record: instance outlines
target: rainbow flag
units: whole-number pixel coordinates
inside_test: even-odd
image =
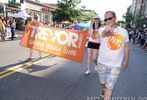
[[[90,29],[91,25],[91,21],[86,22],[88,23],[80,23],[77,25],[73,26],[73,29],[76,30],[86,30]]]

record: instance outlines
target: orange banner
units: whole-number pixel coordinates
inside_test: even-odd
[[[29,48],[41,51],[47,53],[55,55],[62,57],[78,62],[82,62],[84,54],[85,45],[88,31],[86,30],[80,30],[82,31],[74,30],[69,30],[63,29],[53,28],[43,25],[42,25],[38,23],[34,22],[29,25],[27,25],[25,32],[22,39],[20,43],[21,45]]]

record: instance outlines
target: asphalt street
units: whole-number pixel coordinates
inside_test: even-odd
[[[92,72],[89,76],[85,76],[84,73],[86,71],[87,57],[87,51],[85,47],[85,54],[84,58],[83,63],[77,63],[60,57],[52,56],[54,55],[43,54],[44,59],[38,60],[38,59],[33,62],[23,62],[28,58],[29,54],[29,49],[26,48],[19,45],[20,40],[16,40],[14,41],[7,41],[4,43],[0,43],[0,100],[99,100],[99,96],[101,92],[101,89],[99,84],[98,75],[96,71],[94,71],[94,65]],[[131,44],[131,53],[129,65],[127,69],[121,71],[121,74],[117,84],[116,85],[113,96],[115,99],[124,100],[147,100],[147,52],[142,49],[137,45]],[[39,58],[38,52],[34,52],[34,58]]]

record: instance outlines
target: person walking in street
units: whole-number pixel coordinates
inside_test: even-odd
[[[29,26],[34,22],[38,24],[43,25],[40,21],[40,18],[38,14],[35,14],[34,16],[34,20],[32,22],[32,18],[29,18],[29,19],[26,25],[25,31],[27,31],[27,27],[31,27]],[[27,61],[31,61],[32,59],[33,51],[30,47],[29,58],[25,60]],[[41,51],[37,51],[39,52],[39,58],[40,60],[42,56],[41,55]]]
[[[98,30],[101,25],[100,19],[99,16],[95,16],[93,20],[94,20],[93,24],[92,25],[92,29],[90,30],[90,34],[87,47],[88,49],[88,56],[87,71],[86,70],[85,75],[89,75],[91,71],[91,67],[93,60],[95,65],[95,70],[97,70],[97,62],[98,52],[100,44],[100,42],[98,36]]]
[[[143,49],[147,50],[147,29],[143,31],[145,31],[145,42],[142,47]]]
[[[127,30],[122,28],[118,26],[117,27],[116,20],[117,18],[115,12],[111,11],[107,11],[104,15],[104,20],[106,25],[99,30],[100,43],[101,43],[99,51],[98,64],[98,71],[100,83],[102,87],[102,92],[101,96],[104,96],[103,100],[110,100],[112,96],[112,92],[120,74],[121,69],[126,69],[128,65],[130,52],[129,38]]]

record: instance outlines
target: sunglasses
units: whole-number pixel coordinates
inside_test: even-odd
[[[109,20],[111,20],[115,17],[111,17],[104,19],[105,22]]]
[[[39,18],[35,16],[34,18]]]

